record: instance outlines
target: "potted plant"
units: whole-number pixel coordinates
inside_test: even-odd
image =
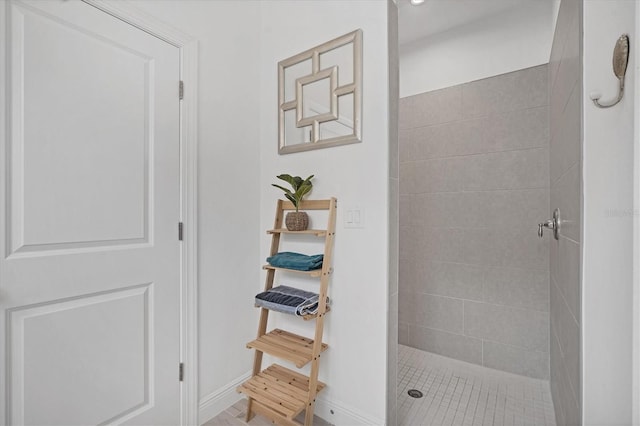
[[[311,191],[313,184],[312,186],[311,179],[315,176],[312,175],[303,180],[301,177],[297,176],[293,177],[288,174],[282,174],[276,177],[290,184],[293,190],[288,189],[276,184],[271,185],[284,191],[285,197],[295,206],[295,212],[288,212],[285,219],[286,228],[291,231],[299,231],[306,230],[309,222],[307,213],[299,211],[300,204],[305,196]]]

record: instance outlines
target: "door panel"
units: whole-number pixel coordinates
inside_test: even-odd
[[[12,212],[9,225],[14,236],[12,252],[55,249],[62,247],[80,247],[87,244],[141,242],[148,239],[148,170],[149,138],[152,134],[154,60],[149,56],[63,21],[19,8],[14,9],[12,20],[13,59],[12,64],[12,90],[14,106],[11,125],[15,132],[11,149],[10,189]],[[99,98],[95,93],[96,89],[102,89]],[[64,111],[64,114],[52,114],[51,111]]]
[[[9,424],[37,424],[58,425],[118,423],[137,424],[179,424],[179,272],[180,244],[176,237],[179,218],[179,111],[178,88],[180,61],[178,49],[79,0],[21,1],[13,0],[0,3],[0,32],[8,35],[0,66],[9,72],[3,78],[7,92],[2,107],[6,113],[8,130],[0,150],[5,167],[0,174],[0,191],[4,190],[0,212],[4,244],[0,245],[0,329],[5,330],[0,346],[0,368],[7,368],[0,376],[2,422]]]
[[[150,284],[111,292],[49,303],[10,311],[11,336],[10,343],[13,372],[24,372],[12,376],[12,388],[24,390],[14,394],[12,411],[19,413],[24,406],[24,419],[14,418],[16,424],[101,424],[106,418],[116,422],[121,415],[133,409],[148,408],[150,391],[149,382],[152,353],[148,351],[153,312],[149,302],[153,290]],[[99,395],[101,398],[86,398],[84,394]],[[127,377],[127,386],[123,388],[122,376]],[[96,333],[104,337],[98,341],[93,340]],[[74,401],[85,401],[81,406]],[[67,386],[71,378],[73,387]]]

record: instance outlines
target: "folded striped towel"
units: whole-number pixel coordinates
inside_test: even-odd
[[[323,254],[311,255],[312,256],[291,252],[280,252],[266,259],[269,264],[276,267],[306,271],[318,269],[322,267],[323,259]]]
[[[258,294],[255,298],[255,302],[257,306],[280,312],[301,316],[313,314],[317,313],[318,309],[318,303],[319,295],[314,293],[282,285],[280,285],[269,290]],[[326,301],[329,302],[329,297]]]

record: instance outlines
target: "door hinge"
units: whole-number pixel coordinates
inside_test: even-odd
[[[180,363],[179,366],[179,380],[180,382],[184,381],[184,363]]]
[[[178,227],[178,237],[179,241],[183,241],[183,222],[179,222]]]
[[[184,83],[183,81],[179,81],[179,98],[181,101],[184,97]]]

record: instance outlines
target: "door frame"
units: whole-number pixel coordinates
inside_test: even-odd
[[[199,425],[198,352],[198,332],[197,273],[198,269],[197,244],[197,148],[197,91],[198,43],[196,39],[140,10],[126,1],[81,0],[178,48],[180,53],[180,78],[184,83],[184,94],[180,107],[180,220],[183,224],[183,237],[180,263],[181,267],[180,302],[180,359],[184,366],[183,380],[180,391],[180,417],[182,425]],[[176,366],[176,377],[178,374],[178,366]],[[176,223],[176,236],[178,232]]]

